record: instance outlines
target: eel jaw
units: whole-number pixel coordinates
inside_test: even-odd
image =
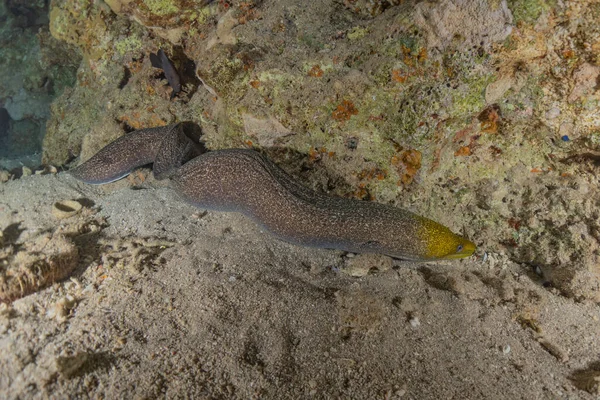
[[[419,222],[419,228],[417,234],[424,246],[425,258],[432,260],[439,259],[445,259],[450,260],[469,257],[476,251],[476,245],[467,239],[454,233],[448,228],[434,221],[424,217],[417,217]]]
[[[462,248],[462,250],[458,251],[455,253],[449,254],[443,257],[443,259],[457,259],[469,257],[473,255],[477,248],[475,244],[470,241],[463,239]]]

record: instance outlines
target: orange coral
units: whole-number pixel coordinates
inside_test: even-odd
[[[308,75],[312,77],[322,77],[324,72],[323,71],[319,65],[315,65],[309,70]]]
[[[481,128],[483,133],[497,133],[498,129],[498,123],[500,119],[500,107],[496,104],[492,104],[485,109],[478,115],[478,119],[481,123]]]
[[[408,47],[404,45],[402,45],[403,61],[407,66],[413,66],[414,64],[412,57],[412,50]]]
[[[136,129],[140,129],[144,126],[143,125],[140,119],[140,113],[138,112],[131,112],[133,113],[123,115],[118,119],[123,122],[124,122],[132,128],[138,130]]]
[[[402,83],[403,83],[407,80],[408,76],[408,74],[403,74],[402,71],[395,69],[396,70],[392,70],[392,79],[397,82]]]
[[[139,169],[134,171],[126,177],[130,185],[135,186],[139,185],[145,182],[145,181],[147,177],[147,172]]]
[[[323,156],[327,156],[331,158],[335,157],[336,152],[330,151],[325,147],[317,148],[311,147],[309,150],[309,157],[310,161],[315,161],[320,160]]]
[[[420,169],[422,164],[422,155],[420,151],[413,149],[404,150],[399,156],[393,156],[391,160],[392,165],[396,166],[398,173],[400,176],[399,184],[406,186],[410,184]]]
[[[575,52],[571,49],[566,49],[562,51],[562,54],[563,58],[567,59],[571,59],[575,57]]]
[[[471,155],[471,148],[468,146],[462,146],[456,151],[454,155],[458,157],[459,156],[467,156]]]
[[[141,61],[132,61],[127,63],[126,62],[127,67],[133,75],[134,74],[140,72],[142,68],[143,64]]]
[[[369,181],[373,179],[382,180],[387,176],[387,172],[384,170],[377,168],[373,168],[369,169],[364,169],[362,170],[356,175],[358,179],[363,180],[369,180]]]
[[[369,191],[367,187],[372,179],[382,180],[386,178],[388,174],[388,171],[376,167],[364,169],[354,174],[359,181],[358,188],[350,195],[355,198],[370,200],[375,200],[375,196]]]
[[[408,70],[405,70],[398,68],[391,70],[391,79],[402,84],[407,81],[410,76],[422,76],[424,72],[419,64],[424,64],[428,57],[426,48],[422,48],[414,55],[412,49],[404,45],[401,47],[402,53],[402,61]]]
[[[374,200],[374,196],[370,194],[366,187],[366,183],[361,183],[358,188],[352,193],[352,197],[359,199],[366,200]]]
[[[238,19],[238,24],[242,25],[249,21],[255,20],[260,18],[260,14],[258,12],[255,8],[254,2],[250,1],[248,2],[242,2],[239,4],[239,8],[242,13]]]
[[[286,28],[284,24],[280,22],[278,23],[276,23],[271,29],[272,32],[275,33],[281,33],[286,31]]]
[[[336,120],[341,122],[346,121],[350,119],[352,115],[357,115],[358,111],[352,102],[345,99],[340,106],[339,104],[335,111],[334,109],[332,114],[332,118]]]
[[[167,122],[161,118],[156,115],[157,114],[152,114],[148,123],[148,126],[156,127],[159,126],[163,126],[167,125]]]
[[[427,59],[428,55],[427,54],[427,49],[422,47],[417,56],[417,59],[419,63],[424,63]]]
[[[118,120],[125,123],[135,130],[140,129],[148,127],[164,126],[168,123],[162,119],[155,114],[151,114],[149,120],[146,115],[142,116],[139,112],[131,112],[131,113],[120,116]]]

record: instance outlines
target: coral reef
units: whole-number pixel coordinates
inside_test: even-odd
[[[79,253],[74,243],[62,235],[44,235],[31,242],[23,249],[17,251],[14,246],[3,246],[0,256],[1,271],[0,276],[0,302],[8,302],[33,292],[69,276],[76,267],[79,259]]]
[[[84,160],[114,137],[134,129],[189,119],[201,125],[209,148],[255,147],[268,152],[286,168],[315,189],[342,195],[395,203],[432,217],[474,238],[484,252],[505,254],[542,275],[541,280],[567,296],[597,301],[600,283],[595,255],[598,244],[594,201],[599,191],[592,183],[600,138],[598,77],[600,73],[600,31],[597,25],[600,9],[595,1],[561,3],[541,0],[477,1],[450,0],[401,4],[394,1],[320,1],[308,7],[300,1],[111,0],[104,3],[71,0],[51,3],[50,30],[55,37],[77,46],[84,56],[74,89],[67,89],[53,105],[44,146],[44,162],[63,165],[79,154]],[[171,102],[164,77],[151,67],[148,54],[162,47],[184,75],[184,93]]]
[[[45,131],[45,124],[50,115],[50,104],[66,87],[75,84],[75,71],[79,63],[77,50],[54,38],[48,33],[48,7],[46,1],[7,1],[0,4],[0,69],[4,72],[0,78],[0,157],[11,159],[41,153],[42,141]]]
[[[52,213],[56,219],[64,220],[63,223],[50,230],[25,237],[21,237],[22,230],[19,223],[10,224],[6,226],[7,220],[3,221],[3,228],[0,237],[0,303],[9,302],[36,291],[69,277],[79,264],[80,258],[79,249],[77,245],[83,235],[95,234],[106,226],[106,221],[102,218],[95,215],[95,211],[85,207],[80,213],[69,212],[62,210],[59,214],[53,209]],[[72,200],[60,204],[69,204],[71,210],[75,207],[82,207],[80,202]]]

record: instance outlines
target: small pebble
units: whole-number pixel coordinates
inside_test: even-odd
[[[409,322],[412,327],[415,328],[419,327],[421,323],[418,317],[414,317],[410,319]]]
[[[553,119],[559,116],[561,111],[560,110],[559,108],[555,107],[554,107],[547,111],[545,115],[546,119]]]
[[[75,215],[81,211],[82,207],[81,203],[75,200],[62,200],[64,201],[55,202],[52,207],[52,213],[55,217],[59,219],[63,219],[68,218]]]
[[[6,182],[10,179],[10,175],[11,176],[9,172],[3,169],[0,169],[0,182]]]
[[[90,358],[90,354],[83,352],[78,352],[70,356],[62,357],[58,357],[55,359],[56,367],[57,371],[64,377],[68,379],[76,375],[80,371],[83,366]]]
[[[23,166],[22,169],[22,176],[31,176],[32,174],[32,170],[29,168],[25,166]]]
[[[67,295],[59,300],[51,307],[47,311],[47,316],[52,319],[55,319],[59,322],[65,322],[68,318],[71,312],[75,307],[77,303],[76,299],[72,295]]]
[[[508,355],[510,353],[511,349],[510,345],[505,345],[502,350],[505,355]]]
[[[192,218],[197,219],[201,219],[208,214],[208,211],[203,211],[199,212],[194,212],[191,216]]]
[[[5,303],[0,303],[0,316],[4,316],[9,317],[12,312],[14,311],[12,307]]]

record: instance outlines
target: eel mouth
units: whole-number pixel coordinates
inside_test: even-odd
[[[469,241],[465,240],[465,241],[466,242],[461,245],[463,246],[461,250],[443,257],[445,259],[457,259],[469,257],[473,255],[477,248],[475,244]]]

